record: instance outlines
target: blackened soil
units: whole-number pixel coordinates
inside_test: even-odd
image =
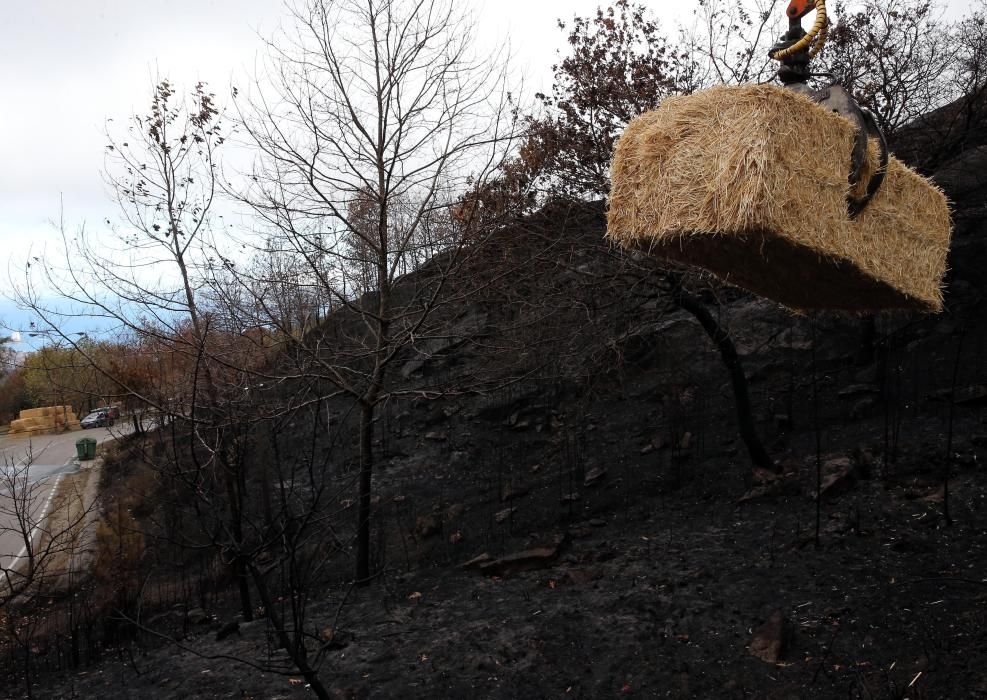
[[[729,379],[715,350],[688,314],[669,312],[647,295],[638,301],[602,251],[575,242],[565,265],[524,282],[558,281],[556,294],[525,292],[524,305],[547,299],[525,326],[559,357],[554,373],[484,396],[387,405],[374,443],[383,457],[375,476],[375,521],[381,574],[368,589],[329,584],[310,601],[307,620],[313,654],[322,649],[318,673],[334,698],[970,698],[987,697],[987,417],[987,321],[983,315],[985,248],[981,217],[953,245],[947,316],[936,318],[881,317],[875,325],[876,354],[860,357],[863,324],[853,319],[794,319],[767,303],[733,293],[717,311],[745,364],[758,431],[785,472],[778,480],[755,479],[738,436]],[[218,642],[215,633],[236,619],[233,604],[203,611],[194,627],[159,630],[182,638],[172,645],[145,634],[139,645],[107,650],[100,665],[72,673],[41,673],[34,698],[301,698],[314,696],[277,646],[263,617]],[[483,329],[475,343],[463,342],[395,368],[410,381],[456,380],[490,364],[481,349],[496,346],[497,305],[463,311],[462,328]],[[561,542],[557,553],[518,570],[464,568],[461,564],[485,552],[495,559]],[[599,244],[602,211],[582,233]],[[826,488],[816,510],[817,463]],[[23,686],[11,684],[0,696],[25,697]],[[342,581],[353,564],[344,554],[337,562]],[[502,352],[504,365],[523,360]],[[340,484],[354,483],[344,466]],[[341,485],[340,504],[353,502]]]
[[[338,598],[315,603],[310,624],[314,632],[334,624],[336,640],[321,666],[321,675],[336,697],[475,698],[734,697],[978,697],[987,695],[987,561],[983,456],[974,453],[950,486],[951,527],[944,521],[941,483],[919,474],[892,480],[862,479],[822,503],[819,547],[815,541],[815,506],[807,492],[815,481],[811,464],[748,496],[743,503],[686,490],[562,528],[570,537],[557,559],[535,570],[497,577],[448,566],[386,575],[371,589],[352,591],[342,608]],[[264,673],[231,657],[269,667],[284,656],[272,647],[264,620],[241,625],[238,633],[219,643],[214,638],[222,619],[201,624],[181,645],[108,660],[94,671],[49,679],[40,697],[121,698],[283,698],[312,696],[297,676]],[[750,644],[758,628],[777,610],[786,618],[782,658],[770,664],[750,654]],[[516,549],[552,539],[556,531],[517,538]]]

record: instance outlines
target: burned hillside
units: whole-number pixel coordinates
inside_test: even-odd
[[[604,206],[557,203],[499,232],[463,266],[475,272],[441,290],[448,297],[429,334],[402,348],[392,370],[391,394],[373,423],[373,446],[378,457],[371,499],[374,584],[354,589],[349,583],[360,458],[355,401],[341,397],[306,403],[307,379],[297,377],[258,390],[266,407],[295,400],[297,410],[251,424],[250,483],[263,486],[259,464],[291,463],[325,472],[317,520],[295,524],[323,562],[306,585],[304,627],[317,651],[318,674],[337,697],[655,697],[977,697],[983,687],[984,551],[987,374],[983,309],[984,220],[976,196],[951,180],[945,167],[934,173],[957,205],[944,315],[883,315],[871,321],[834,315],[793,316],[770,303],[691,274],[684,282],[728,331],[746,374],[755,426],[778,472],[754,469],[738,432],[734,391],[721,355],[695,317],[672,303],[657,262],[616,252],[604,241]],[[82,631],[51,625],[32,649],[39,697],[304,697],[308,693],[263,608],[252,622],[238,616],[237,596],[195,592],[220,580],[200,577],[184,592],[167,587],[174,562],[162,555],[142,561],[146,600],[132,590],[131,632],[108,637],[103,621]],[[359,318],[336,316],[316,331],[334,349],[358,332]],[[135,514],[150,533],[163,526],[164,503],[150,500]],[[271,585],[283,619],[296,603],[289,580]],[[429,288],[428,267],[397,284]],[[260,536],[257,562],[279,556]],[[88,634],[99,652],[69,653]],[[4,668],[20,673],[16,646]]]

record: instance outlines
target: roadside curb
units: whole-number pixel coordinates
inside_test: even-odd
[[[85,471],[98,470],[102,465],[104,461],[104,457],[98,456],[91,460],[80,460],[77,458],[73,460],[73,466],[79,471]]]

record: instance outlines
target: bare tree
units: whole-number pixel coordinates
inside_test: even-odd
[[[552,98],[541,98],[551,117],[530,119],[531,130],[521,154],[510,162],[499,179],[500,189],[487,188],[487,202],[506,191],[523,201],[526,193],[516,185],[540,177],[561,186],[549,186],[554,195],[569,199],[606,194],[610,185],[609,168],[616,140],[626,123],[670,95],[690,92],[709,82],[738,82],[764,76],[768,70],[767,47],[773,39],[768,29],[776,22],[772,14],[776,2],[759,3],[753,11],[742,5],[725,6],[713,0],[701,4],[698,16],[702,21],[675,46],[669,42],[643,6],[634,6],[623,0],[605,10],[598,10],[595,18],[575,18],[568,38],[572,53],[557,66]],[[755,466],[772,471],[776,468],[756,432],[745,372],[729,334],[696,294],[691,293],[679,273],[628,260],[621,273],[640,279],[640,285],[694,315],[720,352],[732,380],[739,430]]]
[[[364,584],[370,580],[371,493],[375,459],[372,437],[377,407],[392,395],[389,373],[400,352],[444,332],[435,323],[441,309],[459,301],[441,295],[446,280],[469,253],[452,222],[451,208],[465,191],[486,181],[502,160],[515,134],[504,67],[498,55],[485,56],[477,49],[472,21],[450,0],[408,3],[395,0],[307,0],[292,8],[293,29],[269,43],[271,59],[267,79],[241,108],[245,130],[261,153],[251,178],[254,184],[245,197],[279,245],[306,264],[298,283],[317,289],[324,306],[336,309],[336,324],[352,319],[343,335],[325,343],[317,332],[295,346],[296,372],[353,399],[358,404],[360,468],[355,579]],[[439,251],[427,264],[428,273],[413,283],[402,283],[402,275]],[[264,299],[254,299],[259,307],[270,312]]]
[[[504,168],[495,185],[481,193],[489,205],[509,197],[533,207],[544,202],[544,195],[577,198],[604,197],[610,190],[610,167],[615,143],[629,121],[673,95],[688,94],[711,85],[770,80],[776,67],[767,54],[783,21],[779,0],[759,0],[737,3],[703,0],[694,12],[693,21],[672,38],[645,5],[619,0],[588,17],[574,17],[570,22],[559,21],[559,28],[566,32],[569,51],[555,66],[551,93],[536,95],[542,109],[526,119],[525,144]]]
[[[123,395],[130,395],[164,415],[181,418],[190,426],[196,472],[218,476],[223,489],[221,501],[229,516],[225,531],[240,583],[243,616],[250,620],[252,611],[246,566],[240,556],[243,492],[239,487],[243,478],[229,435],[229,426],[243,417],[230,412],[248,379],[234,334],[217,326],[204,294],[216,256],[207,239],[214,223],[218,176],[217,150],[226,142],[226,131],[213,96],[201,82],[185,97],[166,79],[154,85],[149,113],[133,115],[126,127],[108,135],[106,179],[120,206],[125,225],[119,234],[92,236],[83,228],[71,236],[62,225],[64,261],[46,258],[27,270],[19,291],[20,302],[34,312],[50,330]],[[63,332],[65,307],[82,316],[101,317],[117,324],[117,331],[148,351],[163,353],[182,370],[172,385],[145,381],[110,358],[97,356],[83,343]],[[57,310],[43,299],[60,296]]]
[[[975,9],[954,27],[953,40],[956,46],[957,69],[955,77],[957,83],[956,88],[964,96],[975,102],[982,97],[987,84],[987,3],[980,0]]]
[[[726,2],[722,0],[700,0],[695,11],[692,25],[682,30],[679,50],[693,56],[698,67],[695,72],[701,87],[717,84],[735,84],[767,81],[774,77],[776,65],[768,56],[768,50],[784,28],[782,8],[783,4],[780,0],[747,0],[743,2]]]
[[[955,43],[949,26],[942,18],[942,9],[930,0],[870,0],[853,12],[843,2],[836,5],[837,21],[830,32],[830,38],[822,57],[827,67],[861,104],[872,112],[887,135],[892,138],[898,129],[955,98],[957,94],[953,81],[957,58]]]
[[[130,276],[110,275],[110,282],[124,305],[136,305],[150,322],[137,326],[130,320],[134,311],[117,307],[111,313],[140,335],[155,335],[174,352],[192,361],[187,416],[192,422],[193,439],[206,455],[195,465],[200,472],[219,474],[229,515],[227,533],[240,589],[242,615],[249,621],[253,614],[246,564],[242,556],[244,494],[242,469],[229,437],[230,395],[239,396],[244,382],[241,364],[229,360],[228,334],[213,333],[212,320],[205,311],[201,292],[215,258],[204,240],[214,222],[214,205],[218,187],[217,151],[228,138],[213,96],[201,82],[194,87],[189,100],[183,99],[166,79],[155,85],[149,115],[134,115],[126,139],[113,139],[109,145],[108,182],[112,186],[131,232],[125,242],[142,264],[158,256],[172,278],[171,286],[153,288],[142,274],[132,268],[124,268]],[[91,269],[103,271],[114,269],[112,260],[96,257],[91,247],[86,250]],[[91,297],[89,301],[106,307],[106,303]]]
[[[314,445],[327,425],[323,399],[339,390],[360,397],[370,413],[364,424],[371,431],[375,406],[384,399],[385,369],[404,345],[429,341],[432,329],[424,320],[438,308],[441,280],[465,256],[449,207],[469,184],[482,182],[501,156],[513,124],[502,114],[504,74],[471,54],[450,7],[420,7],[398,24],[395,4],[366,19],[354,13],[349,32],[396,30],[380,43],[397,42],[377,66],[394,74],[380,89],[389,108],[365,134],[383,134],[377,147],[324,162],[335,168],[351,156],[364,168],[386,164],[367,181],[365,169],[350,170],[352,189],[329,189],[336,197],[322,210],[295,210],[295,200],[253,201],[261,215],[287,213],[288,227],[272,226],[253,268],[226,257],[210,234],[216,229],[217,153],[227,136],[211,94],[200,84],[185,101],[167,81],[156,85],[149,115],[135,115],[123,136],[111,138],[106,171],[128,223],[116,238],[62,231],[66,258],[37,260],[20,285],[21,301],[122,393],[155,410],[160,430],[146,438],[156,478],[165,485],[158,506],[170,517],[147,533],[186,552],[209,551],[236,574],[243,620],[253,617],[255,593],[295,665],[320,697],[328,697],[316,668],[328,650],[305,624],[311,586],[325,584],[326,562],[348,550],[351,542],[328,547],[323,536],[342,511],[333,474],[322,452],[270,455],[270,447],[301,424],[310,426]],[[64,334],[59,310],[42,301],[53,293],[76,313],[112,319],[134,352],[104,362]],[[330,358],[314,330],[328,312],[363,314],[363,330]],[[437,273],[410,297],[394,302],[402,275],[439,253],[442,260],[430,264]],[[306,181],[276,158],[269,161],[287,177],[257,182],[286,194]],[[345,217],[356,192],[370,192],[372,206],[360,226]],[[361,474],[368,496],[361,501],[360,525],[369,528],[371,450],[365,449]],[[310,389],[312,378],[336,383],[336,390]],[[353,87],[343,67],[337,65],[337,87]],[[348,101],[355,110],[357,95],[342,93],[331,113]],[[368,571],[369,536],[358,549]],[[292,356],[277,357],[287,347],[305,362],[291,366]],[[291,601],[290,616],[279,610],[282,599]],[[357,285],[355,270],[370,273]],[[332,169],[323,185],[336,186]],[[332,139],[352,139],[356,130]]]
[[[946,32],[956,57],[947,71],[933,77],[935,92],[944,98],[956,98],[947,104],[914,120],[898,130],[893,146],[898,156],[927,174],[932,174],[955,159],[961,158],[951,164],[945,178],[952,183],[954,192],[962,192],[961,199],[975,199],[984,182],[975,148],[984,144],[984,126],[987,121],[987,92],[987,7],[981,1],[970,14],[950,27],[939,21],[934,28],[939,38]]]
[[[579,198],[602,197],[609,191],[609,167],[615,142],[629,121],[642,112],[656,107],[669,95],[691,92],[699,86],[699,66],[694,57],[666,37],[658,20],[642,5],[619,0],[610,7],[598,9],[592,17],[574,17],[568,22],[559,20],[558,27],[566,33],[570,52],[555,65],[551,92],[536,94],[541,110],[527,119],[525,144],[506,168],[500,184],[521,177],[526,180],[552,195]]]
[[[50,477],[43,478],[34,473],[35,455],[30,446],[20,461],[5,457],[0,467],[0,539],[15,543],[19,551],[0,553],[0,614],[5,634],[22,649],[24,661],[23,671],[27,697],[33,697],[33,673],[31,667],[31,646],[48,599],[53,595],[70,589],[73,581],[83,577],[86,557],[86,532],[98,507],[95,492],[82,493],[59,487],[62,480]]]

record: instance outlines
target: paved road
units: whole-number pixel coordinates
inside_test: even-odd
[[[6,436],[0,437],[0,503],[0,569],[11,566],[13,560],[23,553],[23,536],[19,533],[16,519],[12,515],[12,501],[7,480],[2,477],[16,470],[27,468],[27,482],[31,484],[32,498],[31,510],[34,522],[41,522],[47,513],[51,495],[61,476],[77,469],[75,441],[83,437],[90,437],[102,442],[127,431],[125,422],[119,422],[112,428],[98,428],[30,438]]]

